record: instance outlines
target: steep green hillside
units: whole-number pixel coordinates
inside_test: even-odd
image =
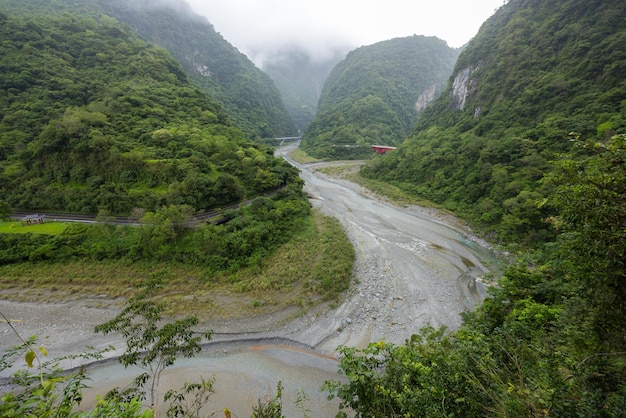
[[[626,3],[610,1],[511,0],[488,20],[460,56],[446,91],[422,115],[413,133],[397,151],[372,160],[363,170],[363,174],[392,182],[408,190],[438,202],[495,232],[504,240],[534,242],[550,236],[543,219],[552,212],[548,206],[538,207],[547,191],[540,181],[552,160],[562,152],[573,150],[571,137],[602,140],[626,131]]]
[[[293,49],[291,50],[281,51],[274,56],[266,59],[262,67],[263,71],[269,75],[276,85],[280,92],[286,107],[299,132],[303,132],[313,120],[317,110],[318,101],[325,81],[333,67],[345,56],[345,52],[337,50],[328,57],[313,57],[305,51]]]
[[[370,144],[396,145],[407,135],[417,118],[418,113],[443,90],[446,81],[452,71],[458,51],[448,47],[445,42],[433,37],[413,36],[394,39],[359,48],[349,53],[346,58],[335,67],[327,79],[319,101],[318,113],[303,137],[302,148],[314,156],[324,158],[362,158],[371,155]]]
[[[211,97],[222,103],[226,111],[236,125],[251,137],[269,138],[295,134],[296,129],[283,103],[280,93],[270,78],[221,36],[205,18],[194,14],[183,0],[97,0],[106,12],[134,28],[144,38],[169,50],[172,55],[185,69],[191,80]]]
[[[298,181],[296,172],[286,162],[274,158],[270,149],[251,143],[242,131],[229,125],[222,108],[189,82],[183,69],[166,50],[148,44],[111,17],[83,18],[68,14],[55,18],[20,19],[1,14],[0,19],[0,92],[0,196],[14,208],[95,213],[103,209],[111,213],[128,213],[135,208],[154,210],[164,205],[189,205],[196,210],[204,210],[265,192],[286,183]]]
[[[283,104],[279,92],[269,77],[221,36],[206,19],[193,13],[184,0],[133,0],[129,1],[113,0],[59,0],[52,2],[37,0],[7,0],[0,4],[0,11],[19,14],[24,17],[45,16],[56,16],[67,13],[96,17],[106,13],[129,25],[145,39],[167,50],[182,65],[190,80],[211,97],[221,103],[234,124],[250,137],[274,137],[294,133],[296,129]]]

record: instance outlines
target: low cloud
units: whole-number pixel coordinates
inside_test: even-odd
[[[315,1],[273,0],[187,0],[195,12],[206,17],[223,37],[256,62],[275,51],[297,47],[306,51],[315,57],[322,57],[333,49],[352,48],[398,37],[417,35],[436,36],[444,40],[452,47],[460,47],[474,36],[483,22],[502,4],[504,0],[485,0],[478,2],[469,2],[465,0],[414,1],[398,0],[387,0],[382,2],[378,0],[319,0]]]

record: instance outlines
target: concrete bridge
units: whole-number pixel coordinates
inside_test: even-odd
[[[275,138],[275,140],[281,141],[280,144],[282,146],[285,141],[293,141],[300,140],[303,138],[300,136],[293,136],[289,137],[285,137]]]

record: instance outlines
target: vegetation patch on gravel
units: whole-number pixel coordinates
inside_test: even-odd
[[[389,200],[399,205],[414,205],[441,209],[441,206],[433,202],[415,195],[410,194],[388,182],[364,177],[360,173],[360,168],[365,161],[344,161],[339,163],[320,167],[315,170],[335,178],[344,179],[355,183],[365,188],[374,193],[378,196]]]

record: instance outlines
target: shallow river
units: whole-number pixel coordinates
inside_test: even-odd
[[[251,416],[252,406],[265,397],[271,399],[275,393],[277,382],[281,382],[284,388],[282,399],[283,414],[288,417],[304,416],[303,407],[310,411],[309,417],[334,417],[338,410],[338,401],[327,401],[327,393],[319,391],[324,380],[337,379],[337,360],[330,356],[325,356],[316,352],[284,344],[238,344],[234,350],[227,344],[209,348],[193,358],[180,360],[174,366],[163,373],[157,399],[163,399],[164,392],[171,388],[178,389],[186,382],[193,382],[215,378],[215,393],[203,411],[208,414],[228,408],[234,416],[242,418]],[[92,380],[97,383],[98,389],[92,392],[86,391],[86,405],[92,404],[95,393],[101,394],[116,387],[124,387],[128,382],[128,375],[139,375],[143,371],[137,368],[125,369],[117,363],[112,363],[106,366],[94,368],[89,373]],[[299,396],[304,400],[301,405],[295,404]],[[225,416],[221,413],[214,416]]]

